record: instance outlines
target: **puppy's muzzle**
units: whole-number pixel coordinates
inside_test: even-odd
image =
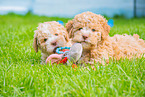
[[[82,35],[83,39],[85,40],[89,37],[87,35]]]
[[[51,45],[56,46],[57,44],[56,40],[55,42],[52,42]]]

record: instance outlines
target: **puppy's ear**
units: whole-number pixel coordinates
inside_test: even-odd
[[[69,39],[68,33],[66,33],[65,38],[68,43]]]
[[[110,27],[107,23],[106,21],[105,21],[102,26],[103,26],[104,32],[103,34],[102,32],[102,39],[104,39],[109,35],[110,31]]]
[[[72,37],[72,33],[73,25],[73,21],[71,19],[69,22],[68,20],[68,24],[67,22],[65,26],[68,32],[70,39]]]
[[[110,27],[107,23],[107,21],[103,16],[99,15],[97,15],[97,17],[99,21],[103,28],[102,37],[103,40],[105,40],[107,36],[108,36],[110,31]]]
[[[33,43],[33,47],[36,53],[38,52],[38,48],[37,41],[38,30],[33,31],[35,32],[34,37]]]

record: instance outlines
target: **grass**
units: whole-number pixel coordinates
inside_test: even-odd
[[[80,67],[74,69],[70,67],[62,65],[55,66],[47,65],[40,65],[40,51],[36,54],[32,46],[33,40],[34,31],[38,25],[39,22],[42,22],[56,20],[61,20],[66,23],[69,19],[67,18],[49,17],[30,15],[22,16],[10,14],[8,15],[4,15],[0,16],[0,96],[48,96],[80,96],[92,97],[97,96],[132,96],[141,97],[145,96],[145,58],[128,60],[128,59],[121,60],[116,62],[110,62],[108,66],[104,67],[98,67],[98,64],[95,65],[96,71],[92,70],[89,66],[90,70]],[[145,39],[145,18],[141,18],[139,19],[128,19],[130,20],[122,19],[114,19],[115,25],[111,30],[111,36],[117,33],[121,34],[125,33],[133,35],[135,33],[139,34],[141,38]]]

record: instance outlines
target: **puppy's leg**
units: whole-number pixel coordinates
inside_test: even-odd
[[[45,62],[48,56],[47,54],[41,53],[42,57],[41,55],[41,64],[45,64]]]

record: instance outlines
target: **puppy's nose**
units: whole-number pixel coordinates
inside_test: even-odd
[[[55,42],[52,42],[51,45],[56,46],[57,44],[56,40]]]
[[[88,37],[89,36],[83,35],[82,36],[85,41]]]

